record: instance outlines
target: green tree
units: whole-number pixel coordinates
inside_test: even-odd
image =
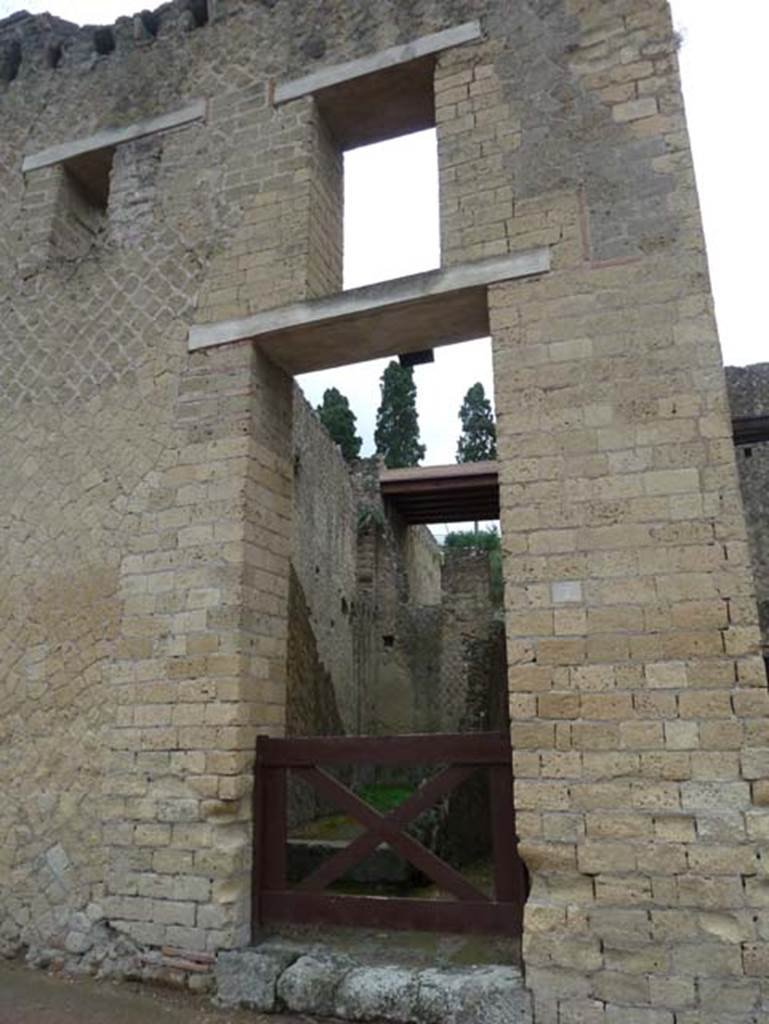
[[[478,382],[467,391],[458,415],[463,426],[457,445],[457,463],[463,463],[496,459],[496,430],[493,413],[482,384]]]
[[[330,388],[324,392],[322,404],[318,406],[317,412],[322,423],[341,450],[343,456],[348,462],[359,456],[362,443],[362,439],[355,434],[356,417],[350,408],[348,399],[336,388]]]
[[[412,367],[402,367],[397,361],[391,361],[382,374],[380,386],[381,398],[376,420],[375,441],[377,454],[382,455],[388,468],[416,466],[425,455],[425,446],[419,443],[419,428],[416,404],[416,386],[414,382]]]

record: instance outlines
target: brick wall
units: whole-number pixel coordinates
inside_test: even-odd
[[[0,46],[19,42],[22,64],[2,81],[3,134],[0,143],[0,498],[4,575],[0,596],[1,884],[4,939],[87,949],[92,925],[106,921],[138,941],[217,949],[242,943],[248,934],[249,780],[254,734],[284,729],[292,479],[291,381],[246,344],[188,354],[189,324],[241,315],[338,288],[339,162],[308,98],[273,108],[271,83],[480,17],[485,38],[439,56],[435,78],[445,264],[547,243],[554,259],[548,276],[490,288],[502,494],[510,697],[521,839],[534,884],[525,919],[526,978],[535,995],[537,1024],[644,1020],[660,1024],[754,1021],[766,1014],[767,692],[745,530],[669,13],[665,0],[422,1],[406,4],[219,1],[216,20],[201,29],[180,2],[162,9],[157,38],[128,18],[113,28],[114,51],[98,55],[92,29],[75,30],[54,19],[18,17],[0,23]],[[22,154],[175,109],[197,95],[208,99],[206,118],[116,153],[105,230],[81,234],[57,169],[22,175]]]
[[[305,637],[311,631],[317,663],[318,682],[327,673],[331,691],[324,685],[317,691],[326,695],[311,716],[308,710],[299,718],[288,723],[290,733],[309,735],[341,731],[353,734],[361,732],[359,693],[355,672],[358,511],[347,464],[299,389],[295,386],[293,411],[294,505],[291,556],[296,594],[295,608],[301,622],[305,608],[307,621],[300,625],[298,632]],[[307,681],[298,674],[288,682],[298,697],[307,689]],[[335,716],[339,724],[336,730],[329,730],[329,723]],[[336,716],[328,706],[332,693],[336,708]],[[289,629],[295,630],[292,616]],[[300,659],[305,666],[310,658]]]

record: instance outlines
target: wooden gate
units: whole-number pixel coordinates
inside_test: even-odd
[[[380,737],[322,737],[274,739],[262,736],[257,739],[254,794],[253,929],[265,922],[321,923],[382,928],[520,935],[526,884],[524,867],[517,852],[513,806],[510,737],[502,732],[469,734]],[[488,772],[493,849],[494,897],[488,895],[404,830],[411,822],[479,770]],[[327,802],[331,802],[367,830],[291,888],[287,878],[287,772],[304,780]],[[454,899],[424,899],[326,892],[327,887],[385,842]],[[395,809],[383,815],[321,767],[372,764],[432,764],[442,767]]]

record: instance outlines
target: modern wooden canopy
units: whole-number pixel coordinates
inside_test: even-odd
[[[382,495],[399,513],[408,524],[419,524],[480,521],[499,518],[499,487],[497,464],[493,461],[384,470],[380,474],[380,486]]]
[[[756,416],[754,417],[737,417],[733,419],[732,424],[735,444],[739,446],[746,446],[769,441],[769,416]]]
[[[404,469],[382,470],[380,474],[381,493],[408,524],[424,524],[481,521],[499,518],[500,508],[498,469],[495,461],[418,467]],[[769,416],[734,418],[732,422],[734,443],[740,446],[769,442]]]

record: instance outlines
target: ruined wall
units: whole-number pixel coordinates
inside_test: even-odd
[[[323,695],[316,720],[305,711],[300,720],[289,717],[287,727],[290,734],[312,735],[333,732],[359,733],[359,694],[355,678],[355,616],[357,537],[357,508],[347,464],[297,386],[294,393],[293,439],[294,465],[294,513],[292,533],[291,562],[294,572],[292,586],[297,592],[292,605],[297,615],[289,614],[289,633],[313,639],[317,660],[316,677],[328,676],[330,686],[320,688]],[[295,693],[298,700],[304,700],[308,682],[298,670],[300,664],[306,667],[311,659],[307,651],[294,673],[290,650],[289,693]],[[334,730],[328,729],[331,721],[338,722]],[[335,713],[329,704],[332,698],[336,706]]]
[[[733,1024],[759,1021],[767,1012],[767,693],[745,531],[669,12],[665,0],[419,0],[415,4],[217,0],[217,4],[168,4],[155,24],[123,18],[106,36],[41,17],[1,22],[0,255],[0,514],[4,573],[0,595],[0,787],[0,911],[8,940],[88,948],[96,921],[145,944],[217,949],[245,943],[249,929],[250,770],[255,733],[284,729],[292,481],[291,382],[247,343],[187,354],[187,327],[338,289],[339,161],[310,96],[274,108],[270,83],[481,17],[484,39],[441,54],[435,76],[444,265],[546,243],[553,257],[548,275],[490,287],[505,561],[509,680],[519,833],[532,878],[524,938],[527,983],[534,993],[537,1024],[643,1020],[663,1024]],[[113,189],[102,217],[82,208],[58,166],[22,173],[22,156],[60,142],[176,109],[197,96],[207,101],[205,118],[114,153]]]
[[[407,581],[409,602],[415,605],[432,606],[439,604],[442,598],[442,559],[439,547],[427,528],[412,527],[399,532],[398,541]]]
[[[760,622],[764,645],[769,644],[769,444],[761,443],[736,448],[738,470],[751,550],[753,570],[757,593]],[[726,374],[731,413],[734,417],[769,416],[769,364],[764,363],[743,367],[727,367]]]
[[[507,673],[503,611],[493,597],[490,560],[488,551],[448,548],[444,551],[442,621],[442,651],[438,692],[434,698],[441,708],[446,731],[501,731],[509,726],[507,698]]]
[[[507,717],[499,707],[505,691],[504,629],[491,593],[489,560],[486,553],[441,549],[427,527],[407,525],[393,506],[381,500],[377,458],[359,461],[352,476],[360,512],[358,555],[358,597],[355,623],[357,662],[363,732],[377,735],[466,731],[506,727]]]
[[[379,488],[380,461],[376,457],[358,462],[353,479],[359,511],[358,551],[358,598],[356,606],[357,675],[361,705],[361,732],[375,735],[400,734],[418,731],[435,731],[437,710],[427,696],[436,689],[426,681],[437,677],[440,661],[441,553],[436,541],[425,527],[408,527],[393,508],[384,505]],[[416,642],[417,634],[421,637],[421,647]]]

